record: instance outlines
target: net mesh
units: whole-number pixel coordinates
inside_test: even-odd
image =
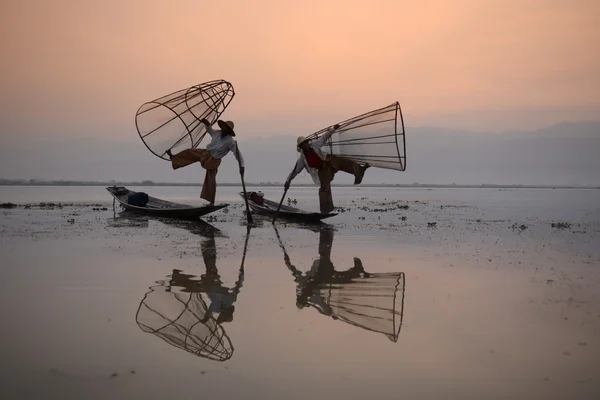
[[[184,89],[145,103],[139,108],[136,114],[136,126],[140,137],[148,149],[154,154],[162,159],[169,160],[166,151],[171,150],[177,152],[185,149],[197,147],[206,133],[205,126],[199,122],[205,117],[211,125],[215,123],[234,97],[235,93],[232,84],[223,80],[214,80]]]
[[[366,277],[357,278],[348,283],[329,285],[320,289],[330,308],[332,317],[360,328],[383,334],[393,342],[397,342],[402,323],[403,316],[405,280],[404,273],[373,273]]]
[[[139,327],[145,332],[156,335],[171,345],[201,357],[217,361],[224,361],[231,358],[234,350],[231,340],[221,325],[211,316],[207,316],[208,308],[206,303],[199,292],[183,292],[174,287],[162,283],[151,288],[141,302],[136,315],[136,321]]]
[[[335,230],[321,225],[319,232],[319,259],[314,261],[312,267],[308,272],[304,273],[297,269],[292,263],[276,227],[274,225],[275,232],[280,246],[284,254],[284,262],[293,275],[297,284],[296,294],[298,307],[302,308],[307,305],[316,309],[322,314],[363,329],[383,334],[390,340],[396,344],[401,329],[403,318],[405,290],[405,276],[404,272],[372,273],[366,272],[361,261],[358,257],[354,257],[354,267],[344,271],[337,271],[331,261],[331,254]]]
[[[403,171],[406,167],[406,149],[404,124],[400,104],[397,102],[390,105],[358,116],[339,123],[340,127],[330,138],[322,150],[327,153],[349,158],[361,164],[368,163],[374,167]],[[309,139],[314,139],[324,134],[329,128],[325,128],[306,137]]]

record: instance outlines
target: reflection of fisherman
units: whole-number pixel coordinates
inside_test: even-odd
[[[297,307],[301,309],[310,304],[318,308],[320,312],[326,315],[331,315],[332,311],[326,300],[323,296],[320,289],[325,285],[330,284],[350,283],[356,278],[370,276],[363,268],[361,260],[355,257],[354,260],[354,267],[345,271],[336,271],[330,257],[334,234],[333,228],[323,228],[320,230],[319,249],[319,254],[320,258],[314,261],[310,270],[304,275],[292,265],[286,252],[284,253],[285,263],[292,272],[295,277],[295,281],[297,284]]]
[[[243,284],[244,276],[244,268],[242,263],[239,273],[238,280],[233,288],[227,288],[223,286],[216,265],[216,247],[213,235],[202,241],[201,246],[202,255],[206,268],[206,273],[201,276],[200,280],[192,280],[190,275],[186,275],[175,269],[170,282],[171,286],[179,286],[184,288],[183,292],[205,292],[210,299],[211,303],[205,315],[199,322],[203,323],[207,322],[213,314],[218,314],[217,323],[228,322],[232,321],[235,309],[234,304]]]

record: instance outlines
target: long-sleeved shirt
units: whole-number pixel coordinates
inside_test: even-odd
[[[231,135],[223,135],[221,130],[217,130],[212,128],[211,126],[207,126],[207,132],[211,135],[212,139],[206,148],[211,154],[215,159],[220,159],[224,157],[227,153],[231,151],[239,162],[241,167],[244,167],[244,161],[242,155],[237,146],[237,142],[233,138]]]
[[[305,156],[302,150],[300,150],[300,154],[294,168],[287,178],[287,183],[289,183],[301,172],[305,169],[311,176],[315,184],[319,184],[318,173],[315,168],[311,168],[308,164]],[[325,160],[327,155],[321,148],[322,148],[329,139],[335,130],[332,126],[322,136],[316,139],[310,140],[309,145],[315,152],[321,160]]]

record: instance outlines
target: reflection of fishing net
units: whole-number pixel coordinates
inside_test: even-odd
[[[326,300],[326,305],[330,308],[329,312],[334,318],[366,330],[382,333],[392,341],[397,342],[402,323],[404,306],[405,278],[404,273],[371,273],[368,277],[354,279],[349,283],[328,284],[319,289],[320,293]]]
[[[136,322],[143,331],[154,334],[173,346],[207,359],[218,361],[224,361],[230,359],[234,350],[230,339],[223,329],[211,315],[205,322],[204,319],[208,311],[208,307],[199,292],[189,293],[180,292],[161,285],[153,287],[146,295],[139,306],[136,316]]]
[[[170,160],[165,152],[170,149],[174,152],[198,146],[206,132],[205,126],[199,122],[205,117],[211,125],[215,123],[231,101],[235,94],[232,84],[223,80],[214,80],[184,89],[143,104],[136,113],[136,127],[143,142],[152,153],[166,160]]]
[[[400,106],[398,102],[390,105],[347,120],[339,123],[340,127],[331,137],[327,143],[322,149],[327,153],[346,157],[361,163],[368,163],[374,167],[404,171],[406,167],[406,149],[404,123]],[[325,128],[306,137],[310,139],[320,136],[328,130]]]

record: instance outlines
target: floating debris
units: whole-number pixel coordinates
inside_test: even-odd
[[[551,223],[551,225],[553,228],[562,229],[567,229],[571,227],[571,223],[561,222],[554,223],[555,222]]]
[[[514,223],[510,228],[514,230],[518,230],[523,231],[529,228],[527,226],[523,224],[519,225],[516,223]]]

